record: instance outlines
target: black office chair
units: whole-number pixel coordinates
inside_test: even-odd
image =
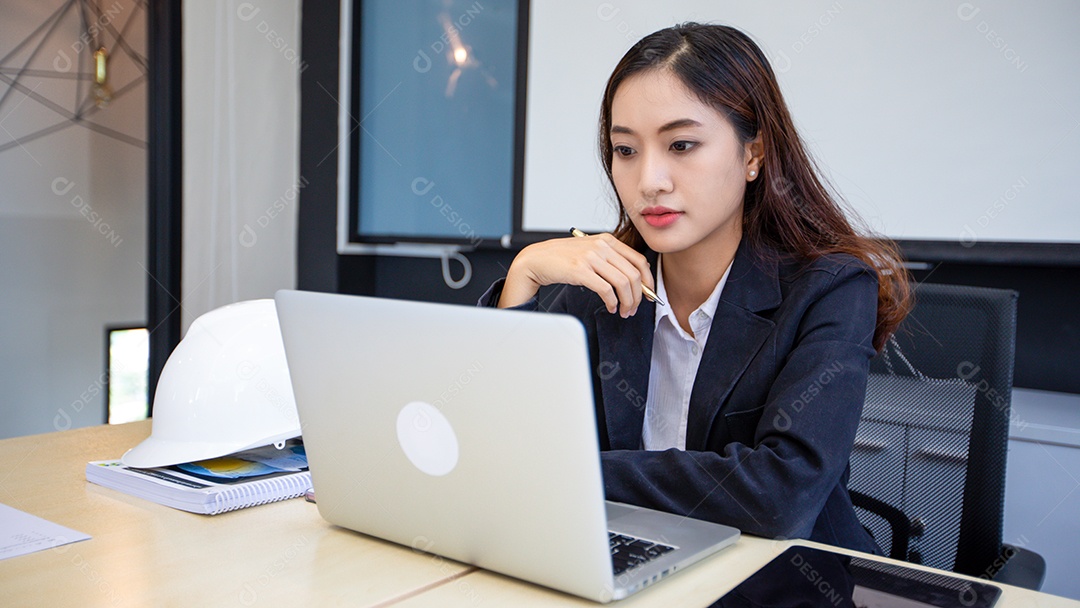
[[[883,351],[872,362],[866,402],[852,455],[849,485],[860,520],[890,557],[1038,590],[1045,575],[1045,562],[1037,553],[1002,543],[1005,480],[1015,339],[1017,293],[1013,291],[923,283],[915,287],[915,308]]]

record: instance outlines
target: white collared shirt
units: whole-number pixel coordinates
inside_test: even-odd
[[[645,417],[642,435],[642,447],[647,450],[685,449],[690,396],[718,303],[730,271],[730,264],[710,295],[689,317],[693,337],[680,327],[669,305],[657,305]],[[669,302],[663,278],[661,254],[657,264],[657,292],[662,302]]]

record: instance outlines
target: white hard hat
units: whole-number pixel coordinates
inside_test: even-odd
[[[122,463],[133,467],[157,467],[224,456],[242,450],[280,442],[298,436],[301,431],[273,299],[260,299],[235,303],[213,310],[196,319],[168,359],[160,375],[155,394],[151,436],[122,456]]]

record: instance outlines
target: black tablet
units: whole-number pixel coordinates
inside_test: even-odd
[[[944,608],[992,608],[1002,592],[997,586],[965,580],[942,573],[923,571],[802,546],[792,546],[711,605],[715,608],[752,607],[903,608],[924,608],[928,606]]]

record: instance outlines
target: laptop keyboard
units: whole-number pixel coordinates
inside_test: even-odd
[[[675,549],[674,547],[609,531],[609,540],[614,568],[614,572],[616,576],[630,569],[641,565]]]

